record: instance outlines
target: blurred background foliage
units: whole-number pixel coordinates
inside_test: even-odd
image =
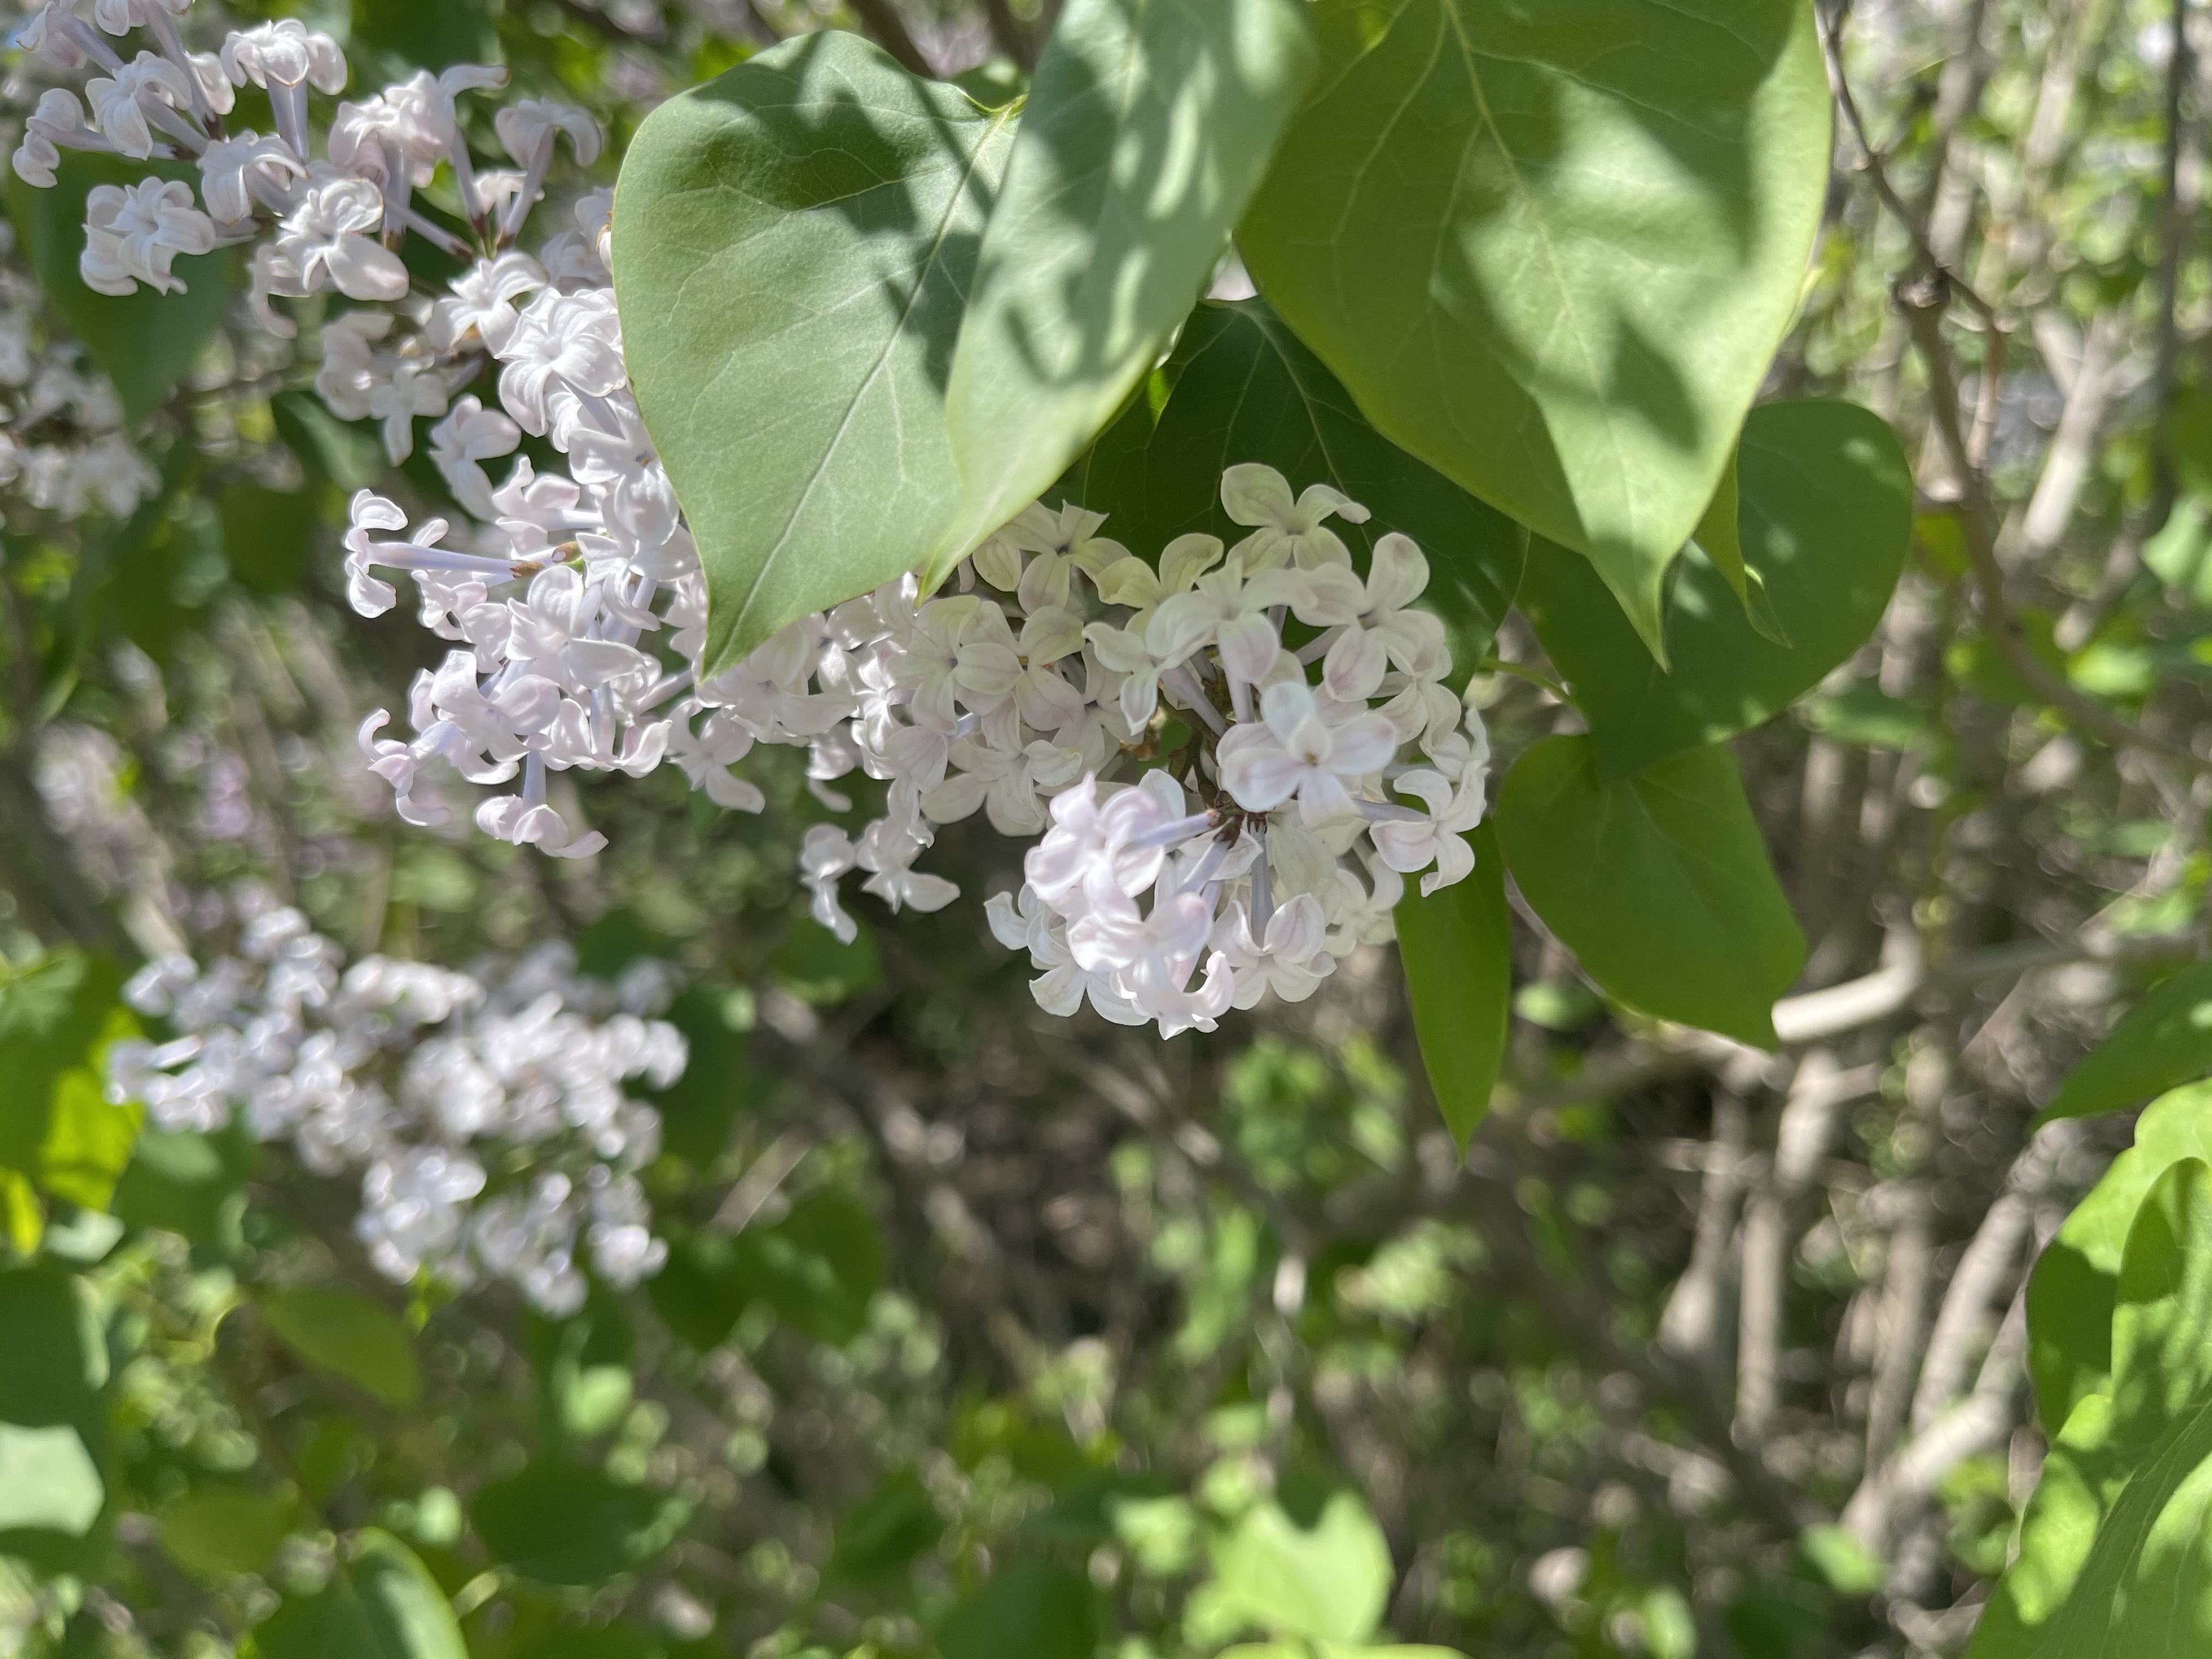
[[[107,377],[151,482],[125,513],[68,513],[11,495],[0,538],[0,1654],[474,1659],[1074,1659],[1353,1651],[1401,1642],[1516,1656],[1936,1655],[1962,1650],[2041,1460],[2019,1312],[2033,1254],[2127,1137],[2124,1120],[2031,1125],[2063,1072],[2203,935],[2208,776],[2169,751],[2101,742],[2099,708],[2185,752],[2205,724],[2212,653],[2212,276],[2198,216],[2208,20],[2186,0],[1870,0],[1826,9],[1864,125],[1842,122],[1825,233],[1770,394],[1860,399],[1906,434],[1922,497],[1911,562],[1877,636],[1794,711],[1735,743],[1772,853],[1814,950],[1776,1059],[1612,1011],[1525,914],[1507,1082],[1462,1164],[1423,1085],[1394,958],[1364,951],[1308,1003],[1173,1042],[1038,1015],[976,906],[875,923],[846,947],[805,919],[792,861],[810,817],[799,756],[761,751],[767,813],[722,814],[665,775],[592,797],[612,848],[584,866],[397,825],[353,747],[358,715],[426,659],[411,622],[345,612],[334,529],[345,494],[383,474],[374,426],[337,422],[302,389],[312,373],[231,319],[241,281],[212,255],[186,306],[100,301],[73,281],[76,199],[11,188],[7,206],[40,339]],[[501,1291],[395,1293],[363,1261],[346,1188],[240,1133],[152,1133],[98,1088],[124,972],[187,929],[201,896],[258,880],[350,948],[457,963],[567,937],[592,975],[662,957],[689,982],[672,1014],[692,1047],[647,1185],[672,1259],[645,1286],[550,1321]],[[374,71],[496,56],[524,88],[589,105],[621,139],[653,101],[794,29],[848,26],[994,100],[1018,90],[1052,7],[1010,0],[359,0],[301,12]],[[1894,280],[1916,263],[1906,218],[1982,302],[1943,313],[1968,465],[1949,451]],[[1987,495],[2023,640],[2051,678],[2032,687],[1978,627],[1961,513]],[[1508,757],[1566,721],[1538,677],[1487,685],[1492,733]],[[1018,881],[1007,842],[951,828],[940,862],[977,893]],[[64,407],[17,418],[25,441],[97,427]],[[1541,672],[1541,646],[1516,620],[1500,654]],[[429,505],[443,487],[418,456],[404,477]]]

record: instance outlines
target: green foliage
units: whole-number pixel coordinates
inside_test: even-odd
[[[96,293],[83,284],[76,270],[84,243],[85,198],[99,185],[129,185],[150,176],[192,180],[198,174],[190,166],[65,149],[55,171],[55,187],[35,189],[11,173],[5,183],[8,215],[43,290],[116,388],[126,420],[137,422],[157,409],[221,325],[230,295],[237,260],[229,249],[175,258],[172,269],[185,290],[164,295],[145,286],[126,297]]]
[[[325,1587],[310,1596],[287,1598],[274,1614],[253,1632],[253,1644],[260,1659],[467,1659],[466,1647],[451,1607],[437,1583],[410,1550],[388,1534],[371,1528],[356,1535],[353,1559],[337,1571]]]
[[[2135,1126],[2135,1140],[2075,1206],[2038,1260],[2027,1286],[2027,1306],[2030,1340],[2029,1367],[2043,1423],[2055,1434],[2084,1396],[2111,1391],[2111,1330],[2124,1249],[2145,1194],[2174,1164],[2191,1158],[2212,1160],[2212,1084],[2175,1090],[2147,1107]]]
[[[2212,1073],[2212,962],[2187,966],[2160,984],[2120,1022],[2109,1036],[2068,1074],[2038,1121],[2085,1116],[2127,1109],[2148,1097]]]
[[[1711,501],[1746,411],[1794,312],[1828,175],[1828,100],[1810,7],[1793,0],[1713,0],[1664,7],[1624,0],[1528,8],[1486,0],[1332,0],[1319,9],[1323,70],[1239,236],[1261,291],[1340,376],[1382,433],[1548,538],[1589,556],[1655,653],[1661,652],[1661,579]]]
[[[1297,490],[1316,482],[1330,483],[1371,512],[1363,526],[1337,520],[1339,533],[1363,560],[1380,536],[1396,531],[1414,539],[1430,561],[1431,578],[1422,602],[1444,621],[1455,665],[1468,672],[1486,654],[1521,583],[1528,540],[1526,531],[1376,433],[1337,380],[1261,301],[1200,303],[1142,400],[1103,435],[1082,466],[1084,504],[1109,515],[1108,533],[1149,553],[1186,533],[1204,532],[1231,543],[1246,532],[1228,518],[1220,497],[1221,475],[1231,465],[1254,460],[1273,466]]]
[[[1010,114],[984,112],[957,88],[916,79],[857,35],[830,30],[794,38],[663,104],[644,122],[629,151],[617,186],[613,248],[629,368],[646,420],[685,508],[709,580],[709,672],[729,665],[793,618],[864,592],[923,562],[953,530],[963,494],[944,413],[945,386],[988,213],[1014,142]]]
[[[107,1350],[78,1281],[72,1276],[43,1266],[0,1273],[0,1532],[40,1530],[80,1537],[88,1530],[105,1502],[100,1462],[106,1443],[101,1390],[107,1379]]]
[[[275,596],[296,592],[307,577],[317,549],[318,532],[324,520],[320,491],[313,487],[285,493],[241,482],[227,486],[217,500],[224,553],[232,577],[242,586],[262,595]]]
[[[240,1188],[254,1164],[257,1147],[235,1128],[217,1136],[192,1132],[147,1131],[139,1138],[131,1160],[116,1184],[112,1205],[117,1217],[132,1226],[158,1229],[182,1235],[196,1245],[226,1250],[235,1245],[245,1200]]]
[[[137,1140],[140,1115],[137,1108],[107,1102],[99,1072],[106,1043],[137,1029],[118,1000],[121,973],[109,959],[76,950],[62,950],[19,969],[0,966],[0,1074],[9,1079],[0,1097],[0,1165],[20,1172],[45,1192],[86,1207],[105,1210]]]
[[[679,1335],[702,1351],[720,1344],[754,1302],[764,1303],[793,1328],[817,1340],[834,1345],[848,1341],[864,1328],[870,1300],[884,1283],[889,1261],[886,1246],[868,1208],[839,1188],[824,1187],[795,1201],[787,1215],[771,1224],[755,1224],[734,1237],[704,1230],[673,1247],[671,1261],[647,1287],[661,1316]]]
[[[1976,1632],[1969,1659],[2099,1659],[2197,1652],[2212,1644],[2212,1605],[2201,1592],[2212,1563],[2212,1164],[2191,1158],[2170,1166],[2148,1193],[2127,1236],[2112,1324],[2112,1388],[2077,1404],[2054,1442],[2022,1522],[2018,1556],[2000,1581]]]
[[[937,1646],[945,1659],[1001,1659],[1018,1653],[1026,1659],[1092,1659],[1099,1640],[1093,1592],[1085,1577],[1052,1562],[1032,1559],[1014,1561],[1000,1569],[981,1589],[957,1607],[937,1632]]]
[[[1774,876],[1733,756],[1723,746],[1692,750],[1620,781],[1603,777],[1591,738],[1550,738],[1523,753],[1500,790],[1495,815],[1507,863],[1529,902],[1607,994],[1648,1013],[1714,1030],[1765,1048],[1776,1044],[1770,1010],[1804,964],[1806,944]]]
[[[687,1047],[686,1069],[672,1087],[653,1093],[653,1104],[661,1115],[664,1145],[670,1152],[698,1167],[709,1166],[726,1145],[732,1125],[756,1086],[743,1034],[731,1029],[721,998],[695,986],[679,994],[665,1016],[684,1036]]]
[[[1302,1526],[1272,1499],[1252,1506],[1212,1547],[1213,1577],[1190,1616],[1203,1629],[1220,1635],[1255,1627],[1276,1635],[1325,1643],[1358,1644],[1375,1633],[1395,1575],[1387,1542],[1365,1505],[1352,1492],[1330,1495],[1310,1525]]]
[[[410,67],[436,71],[457,64],[497,64],[500,60],[495,21],[502,0],[351,0],[349,46],[379,54],[396,76]]]
[[[1123,403],[1195,301],[1251,196],[1314,64],[1304,7],[1298,0],[1068,0],[1038,68],[981,246],[973,293],[954,354],[945,410],[964,493],[961,528],[933,554],[932,586],[974,546],[1048,489]]]
[[[291,1529],[297,1507],[291,1492],[265,1493],[235,1485],[198,1487],[164,1509],[160,1516],[161,1547],[179,1565],[205,1577],[216,1580],[232,1574],[256,1572],[266,1567]]]
[[[0,1534],[21,1530],[47,1531],[79,1538],[89,1530],[103,1506],[106,1493],[100,1473],[76,1431],[61,1424],[34,1428],[0,1421]]]
[[[945,1522],[932,1498],[912,1469],[899,1469],[886,1476],[872,1492],[838,1518],[825,1577],[832,1583],[875,1584],[899,1575],[918,1557],[935,1547],[945,1530]]]
[[[1494,829],[1486,822],[1469,836],[1476,853],[1475,870],[1465,879],[1424,897],[1413,887],[1395,908],[1399,949],[1425,1069],[1443,1117],[1462,1152],[1486,1113],[1504,1056],[1512,997],[1512,929],[1504,883],[1504,860]]]
[[[422,1388],[422,1370],[406,1328],[382,1308],[355,1292],[319,1285],[305,1285],[268,1292],[260,1301],[260,1313],[270,1329],[292,1350],[315,1368],[346,1379],[388,1406],[406,1407],[418,1400]]]
[[[863,994],[880,982],[882,976],[880,954],[872,929],[855,919],[855,937],[848,944],[810,918],[799,918],[777,948],[772,961],[778,977],[792,994],[809,1004],[833,1006]]]
[[[496,1559],[526,1577],[546,1584],[589,1586],[641,1566],[666,1546],[674,1517],[656,1493],[639,1486],[621,1485],[596,1466],[543,1459],[487,1486],[477,1496],[470,1514],[477,1530]]]
[[[1745,424],[1740,455],[1740,557],[1786,643],[1777,643],[1747,611],[1745,593],[1706,553],[1692,548],[1675,568],[1664,611],[1669,666],[1664,670],[1646,653],[1588,563],[1540,543],[1532,556],[1522,601],[1589,722],[1606,775],[1616,779],[1683,750],[1726,739],[1780,713],[1863,644],[1887,605],[1908,548],[1915,487],[1900,444],[1884,422],[1856,404],[1799,402],[1758,408]]]

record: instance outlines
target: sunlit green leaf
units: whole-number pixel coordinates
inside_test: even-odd
[[[2112,1327],[2112,1391],[2090,1395],[2075,1407],[2051,1446],[2021,1525],[2018,1555],[2002,1576],[1978,1626],[1969,1659],[2125,1659],[2212,1651],[2212,1165],[2191,1158],[2171,1165],[2146,1195],[2126,1238]]]
[[[2198,1084],[2167,1093],[2144,1109],[2135,1125],[2133,1145],[2117,1158],[2090,1192],[2080,1200],[2037,1261],[2027,1291],[2030,1369],[2040,1415],[2048,1431],[2056,1432],[2082,1398],[2110,1390],[2112,1321],[2125,1241],[2144,1196],[2173,1164],[2190,1158],[2212,1160],[2212,1085]]]
[[[1279,1504],[1270,1500],[1251,1507],[1213,1549],[1215,1574],[1206,1616],[1243,1627],[1323,1642],[1358,1644],[1372,1635],[1381,1620],[1395,1574],[1387,1542],[1366,1506],[1351,1492],[1331,1495],[1311,1526],[1302,1527]]]
[[[1791,321],[1828,179],[1829,100],[1810,7],[1798,0],[1564,0],[1533,6],[1498,0],[1328,0],[1319,9],[1322,71],[1239,236],[1261,293],[1343,380],[1382,432],[1554,542],[1589,556],[1648,641],[1659,647],[1661,577],[1708,507],[1769,359]]]
[[[966,495],[963,529],[938,556],[936,575],[1051,485],[1111,417],[1200,295],[1314,67],[1305,7],[1297,0],[1067,0],[1038,68],[981,247],[975,288],[954,357],[945,411]]]
[[[88,1158],[102,1166],[110,1164],[109,1115],[131,1115],[119,1108],[106,1108],[93,1073],[100,1045],[129,1028],[116,1024],[122,975],[106,958],[73,950],[56,951],[21,969],[0,968],[0,1074],[9,1080],[0,1097],[0,1163],[40,1180],[51,1141],[56,1156],[74,1169]],[[58,1100],[65,1077],[81,1072],[93,1090],[89,1104],[76,1088],[66,1103]],[[109,1184],[128,1155],[127,1139],[106,1175]],[[64,1109],[67,1121],[57,1126],[57,1108]]]
[[[708,673],[726,666],[792,619],[869,590],[923,562],[956,528],[963,491],[943,414],[946,381],[988,211],[1013,142],[1012,115],[983,112],[957,88],[919,80],[854,33],[827,30],[797,36],[659,106],[632,141],[617,185],[612,246],[627,362],[645,419],[686,511],[709,582]]]
[[[76,1537],[88,1532],[104,1502],[106,1488],[78,1431],[64,1425],[30,1427],[0,1421],[0,1534],[18,1530],[49,1531]]]

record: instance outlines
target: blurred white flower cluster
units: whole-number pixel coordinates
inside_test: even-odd
[[[158,475],[123,432],[123,410],[108,380],[86,362],[82,347],[68,341],[46,342],[36,324],[42,303],[34,278],[16,264],[11,228],[0,223],[0,485],[9,485],[33,507],[70,520],[94,511],[125,515],[159,487]]]
[[[912,576],[790,626],[724,672],[704,674],[707,593],[695,548],[629,390],[606,255],[607,192],[592,192],[534,258],[514,246],[564,134],[580,163],[596,157],[601,137],[583,112],[525,98],[495,117],[513,169],[479,167],[454,113],[457,97],[501,85],[504,71],[459,66],[335,106],[317,159],[307,93],[340,91],[347,70],[337,45],[289,20],[229,34],[217,53],[185,52],[173,21],[190,0],[96,0],[92,27],[64,0],[50,0],[21,42],[54,69],[106,70],[86,83],[92,116],[64,88],[47,93],[15,158],[24,179],[47,183],[60,144],[197,161],[205,212],[163,179],[94,195],[83,269],[94,285],[171,284],[170,258],[223,242],[254,241],[255,303],[269,328],[293,331],[269,301],[334,290],[356,303],[324,327],[318,391],[341,418],[380,420],[394,464],[411,452],[416,416],[435,416],[429,453],[471,523],[421,522],[368,489],[353,500],[345,570],[355,608],[376,616],[398,602],[379,570],[411,575],[422,623],[454,647],[410,689],[408,738],[379,709],[361,727],[360,744],[410,823],[441,823],[447,775],[492,791],[474,810],[484,832],[562,857],[590,856],[606,843],[550,786],[566,770],[646,774],[669,762],[724,808],[759,811],[762,792],[731,769],[757,744],[805,745],[816,795],[841,812],[853,803],[829,786],[855,772],[887,783],[884,811],[854,837],[828,823],[808,832],[800,860],[818,920],[849,939],[838,885],[848,872],[892,908],[941,908],[958,892],[915,865],[940,825],[981,811],[1007,836],[1040,836],[1022,891],[990,906],[994,932],[1034,959],[1039,1004],[1179,1032],[1273,994],[1303,999],[1356,944],[1388,939],[1405,876],[1431,892],[1473,868],[1465,832],[1484,815],[1489,750],[1480,720],[1455,694],[1443,627],[1418,608],[1427,562],[1403,535],[1381,536],[1364,579],[1330,521],[1364,522],[1367,510],[1322,483],[1295,494],[1272,468],[1232,465],[1220,498],[1242,540],[1184,535],[1146,560],[1102,536],[1098,514],[1033,505],[960,567],[945,592],[924,598]],[[422,293],[393,250],[412,234],[473,263],[441,292]],[[248,79],[270,91],[276,134],[225,133],[219,118]],[[423,216],[413,198],[445,167],[469,227],[466,238]],[[527,430],[567,457],[566,474],[540,475],[521,457],[495,486],[484,464],[514,453]],[[101,38],[137,28],[154,44],[127,64]],[[498,409],[461,392],[495,363]]]
[[[629,1087],[666,1088],[683,1073],[687,1051],[680,1032],[651,1016],[665,1008],[675,986],[666,964],[642,960],[613,984],[578,975],[570,948],[550,944],[501,969],[465,974],[374,955],[351,963],[295,910],[249,888],[234,900],[238,951],[201,965],[181,957],[152,962],[125,987],[126,1001],[178,1033],[166,1042],[121,1042],[109,1052],[110,1097],[143,1102],[152,1122],[164,1130],[217,1131],[240,1117],[258,1140],[288,1142],[307,1168],[327,1176],[361,1170],[362,1209],[354,1224],[378,1270],[402,1283],[424,1270],[453,1285],[504,1279],[550,1315],[573,1313],[587,1292],[584,1269],[624,1288],[656,1272],[666,1256],[634,1171],[658,1154],[660,1120]]]

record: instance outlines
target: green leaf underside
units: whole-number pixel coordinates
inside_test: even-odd
[[[1486,655],[1522,581],[1527,531],[1374,431],[1336,377],[1258,300],[1200,304],[1154,384],[1167,393],[1164,406],[1139,405],[1108,430],[1088,456],[1083,470],[1084,504],[1109,516],[1106,533],[1151,554],[1182,533],[1208,532],[1232,543],[1248,532],[1228,518],[1220,499],[1220,476],[1230,465],[1252,460],[1274,466],[1297,491],[1314,483],[1328,483],[1370,511],[1366,524],[1330,520],[1364,568],[1376,538],[1394,531],[1414,539],[1430,561],[1431,578],[1420,603],[1444,620],[1457,678],[1463,679]]]
[[[2120,1022],[2112,1032],[2068,1074],[2037,1121],[2096,1115],[2131,1107],[2145,1098],[2212,1073],[2212,961],[2190,965],[2159,986]]]
[[[981,251],[975,295],[961,325],[945,410],[967,498],[963,529],[934,560],[933,584],[978,542],[1048,489],[1113,416],[1202,291],[1314,68],[1310,33],[1301,0],[1069,0],[1040,64]]]
[[[1683,555],[1670,586],[1665,617],[1670,666],[1664,670],[1650,656],[1586,562],[1540,543],[1533,550],[1521,602],[1591,726],[1607,775],[1619,778],[1671,755],[1729,738],[1782,713],[1864,642],[1888,604],[1909,546],[1914,494],[1910,468],[1898,440],[1878,416],[1850,403],[1803,402],[1761,406],[1744,425],[1738,469],[1740,545],[1748,575],[1758,580],[1790,645],[1779,645],[1762,632],[1702,544]]]
[[[1512,922],[1504,886],[1504,861],[1493,825],[1485,822],[1468,836],[1476,851],[1476,869],[1465,879],[1424,897],[1413,883],[1395,908],[1399,948],[1425,1071],[1443,1118],[1462,1152],[1486,1111],[1504,1055],[1512,994]]]
[[[796,37],[663,104],[641,125],[617,183],[613,255],[629,367],[642,411],[696,535],[710,593],[707,672],[725,669],[791,620],[868,591],[921,562],[955,527],[962,494],[942,410],[946,381],[986,217],[1013,141],[1011,114],[984,112],[957,88],[910,76],[878,49],[846,31],[828,30]]]
[[[1771,1007],[1803,967],[1806,944],[1771,868],[1732,753],[1722,746],[1693,750],[1621,780],[1602,778],[1590,738],[1550,738],[1522,754],[1501,789],[1494,816],[1506,860],[1525,897],[1608,994],[1647,1013],[1712,1030],[1765,1048],[1775,1046]]]
[[[2117,1158],[2092,1189],[2079,1201],[2037,1261],[2026,1296],[2030,1345],[2029,1364],[2039,1413],[2047,1432],[2055,1433],[2082,1398],[2110,1390],[2112,1321],[2125,1241],[2145,1195],[2173,1164],[2191,1158],[2212,1160],[2212,1084],[2197,1084],[2167,1093],[2145,1109],[2135,1125],[2133,1145]]]
[[[1661,578],[1711,501],[1747,409],[1793,314],[1827,182],[1829,100],[1810,8],[1800,0],[1322,0],[1322,72],[1238,238],[1261,291],[1350,388],[1379,430],[1549,539],[1589,556],[1655,652],[1660,651]]]
[[[289,1599],[253,1632],[254,1647],[263,1659],[466,1659],[466,1647],[446,1596],[420,1560],[395,1538],[372,1529],[358,1534],[356,1558],[313,1595]]]
[[[43,291],[116,389],[126,420],[136,422],[157,409],[222,323],[234,277],[237,257],[231,249],[175,258],[171,272],[185,284],[185,292],[163,295],[143,285],[132,295],[105,295],[85,286],[77,273],[84,244],[85,198],[99,184],[126,186],[155,176],[197,183],[197,170],[188,165],[64,150],[52,189],[34,188],[11,173],[6,183],[7,210]]]
[[[2112,1326],[2112,1390],[2089,1396],[2073,1410],[2046,1457],[2038,1487],[2022,1518],[2018,1555],[1997,1585],[1977,1631],[1968,1659],[2156,1659],[2212,1651],[2212,1165],[2191,1158],[2171,1166],[2147,1194],[2127,1236]]]

